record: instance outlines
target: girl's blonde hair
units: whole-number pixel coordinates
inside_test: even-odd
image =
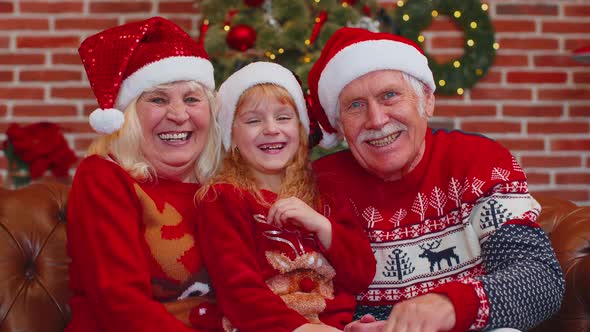
[[[319,195],[309,159],[308,137],[305,129],[299,120],[299,135],[300,143],[295,155],[287,166],[280,190],[277,194],[279,198],[297,197],[315,209],[320,207]],[[258,185],[248,166],[237,149],[231,147],[231,151],[226,151],[220,171],[205,185],[200,188],[197,194],[197,199],[202,200],[215,183],[227,183],[251,193],[256,197],[257,201],[263,205],[269,206],[270,202],[265,201]],[[247,99],[260,100],[267,98],[276,98],[280,103],[290,105],[293,109],[297,109],[291,96],[283,87],[269,83],[256,85],[246,90],[240,97],[236,106],[234,121]]]
[[[93,141],[88,150],[88,155],[95,154],[105,157],[112,156],[119,164],[125,170],[135,179],[143,181],[154,180],[158,176],[156,171],[141,151],[141,145],[144,137],[137,113],[136,104],[139,97],[136,97],[127,107],[124,111],[124,122],[122,128],[114,133],[102,136]],[[194,177],[202,184],[211,176],[221,163],[221,144],[220,129],[216,119],[219,106],[214,94],[211,90],[199,82],[195,81],[188,81],[189,87],[194,91],[200,88],[204,91],[209,104],[209,109],[211,118],[206,142],[194,167]],[[166,83],[154,87],[146,92],[169,88],[175,83]]]

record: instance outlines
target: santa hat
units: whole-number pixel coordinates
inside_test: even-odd
[[[402,71],[416,78],[421,81],[434,91],[435,85],[432,73],[428,65],[428,61],[420,47],[413,42],[403,37],[387,33],[372,32],[368,30],[359,28],[344,27],[336,31],[327,42],[320,56],[311,69],[308,76],[308,84],[312,99],[313,113],[320,123],[326,138],[332,139],[335,132],[339,96],[343,88],[353,80],[373,71],[390,69]]]
[[[122,111],[128,106],[130,102],[146,90],[161,84],[177,81],[198,81],[214,91],[215,86],[212,66],[204,49],[177,25],[161,17],[154,17],[149,19],[119,26],[103,31],[85,39],[78,50],[87,73],[89,81],[100,107],[90,114],[90,124],[97,132],[109,134],[115,132],[122,126],[124,119]]]
[[[221,109],[217,117],[222,133],[222,141],[226,150],[230,150],[231,140],[231,131],[238,101],[242,94],[248,89],[259,84],[269,83],[277,85],[285,89],[294,101],[300,120],[304,127],[307,133],[309,133],[309,121],[306,106],[306,102],[300,85],[295,76],[291,71],[284,67],[275,63],[267,62],[255,62],[247,65],[234,73],[228,78],[224,82],[220,87],[218,93],[218,98],[221,102]]]

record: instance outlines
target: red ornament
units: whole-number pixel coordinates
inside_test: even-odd
[[[257,7],[263,4],[264,2],[264,0],[244,0],[244,2],[247,6],[252,7]]]
[[[342,4],[347,4],[349,6],[354,6],[357,2],[357,0],[342,0]]]
[[[253,47],[256,41],[256,32],[253,28],[249,26],[244,24],[240,24],[231,28],[227,35],[226,40],[227,44],[232,48],[243,52],[252,47]]]

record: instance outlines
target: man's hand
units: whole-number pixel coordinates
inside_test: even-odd
[[[344,332],[381,332],[386,322],[387,321],[376,321],[372,315],[368,314],[363,316],[360,320],[356,321],[350,323],[345,326]]]
[[[432,332],[449,331],[455,326],[455,311],[451,301],[444,295],[431,293],[413,298],[399,303],[395,304],[383,329],[382,332]]]

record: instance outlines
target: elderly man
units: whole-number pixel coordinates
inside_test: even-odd
[[[346,327],[350,331],[459,331],[504,328],[528,329],[547,318],[559,308],[564,288],[563,275],[547,237],[536,222],[541,208],[528,191],[525,174],[510,152],[495,142],[482,136],[458,131],[432,130],[426,122],[433,114],[435,84],[425,56],[417,45],[403,37],[353,28],[342,28],[331,37],[308,76],[314,114],[326,132],[338,133],[346,139],[351,149],[322,158],[314,164],[322,192],[333,198],[329,204],[345,204],[347,200],[354,206],[353,217],[360,221],[369,235],[377,262],[377,273],[370,288],[358,297],[357,318],[369,313],[381,322],[373,322],[370,315]]]

